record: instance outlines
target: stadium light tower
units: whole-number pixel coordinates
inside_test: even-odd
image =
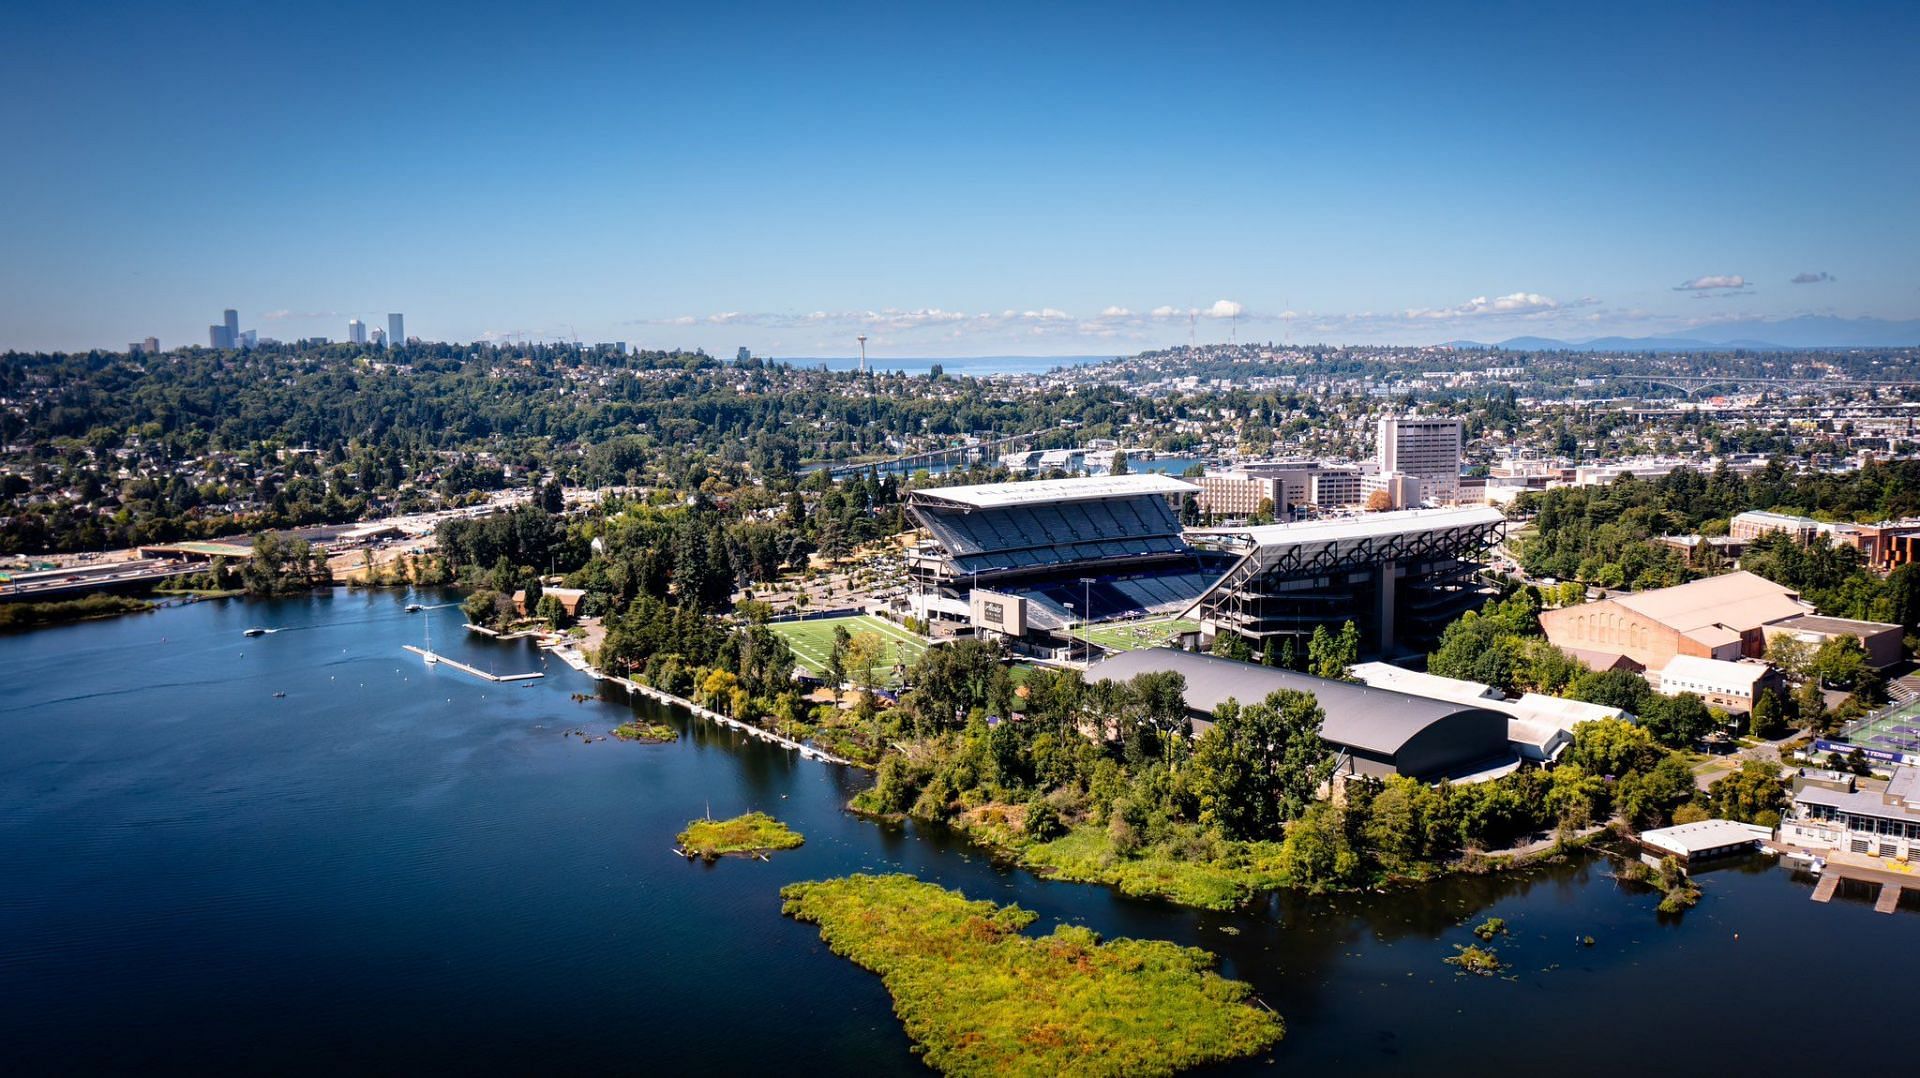
[[[860,372],[864,374],[867,368],[865,346],[868,338],[866,334],[861,334],[857,337],[860,347]]]

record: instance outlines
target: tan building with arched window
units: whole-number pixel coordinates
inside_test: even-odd
[[[1814,611],[1795,592],[1744,570],[1672,587],[1628,594],[1541,613],[1541,624],[1550,642],[1568,652],[1624,655],[1647,670],[1662,670],[1676,654],[1731,661],[1764,656],[1767,628],[1778,622]]]

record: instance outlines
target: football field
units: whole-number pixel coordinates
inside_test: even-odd
[[[848,617],[802,621],[774,622],[767,626],[786,641],[801,667],[817,675],[824,673],[828,666],[836,627],[842,627],[852,636],[871,632],[883,640],[882,659],[875,669],[876,683],[882,687],[896,686],[899,681],[894,672],[895,665],[909,669],[929,645],[925,640],[894,623],[873,615],[857,615]]]
[[[1173,618],[1158,618],[1098,623],[1086,626],[1076,633],[1080,638],[1112,651],[1129,651],[1163,646],[1178,634],[1196,632],[1200,629],[1197,622]]]

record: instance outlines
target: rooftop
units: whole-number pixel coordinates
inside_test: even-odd
[[[1643,843],[1684,856],[1764,841],[1771,838],[1771,830],[1760,826],[1722,819],[1712,819],[1641,832],[1639,837]]]
[[[1359,540],[1500,523],[1507,519],[1499,509],[1482,506],[1407,510],[1251,527],[1200,531],[1196,535],[1242,536],[1261,546],[1282,546]]]
[[[1402,693],[1351,682],[1332,681],[1300,673],[1171,648],[1153,648],[1121,653],[1095,664],[1088,670],[1087,679],[1125,681],[1141,673],[1171,671],[1181,673],[1186,680],[1185,697],[1190,710],[1210,713],[1229,698],[1245,704],[1259,703],[1278,690],[1295,690],[1313,694],[1326,714],[1322,734],[1330,742],[1385,755],[1396,754],[1410,739],[1432,724],[1458,714],[1485,713],[1492,710]]]
[[[1659,673],[1663,687],[1668,681],[1677,679],[1706,686],[1712,689],[1751,694],[1754,684],[1772,669],[1766,664],[1757,662],[1737,662],[1676,654]]]
[[[978,509],[1151,495],[1180,495],[1199,492],[1199,486],[1159,473],[1140,473],[1123,475],[943,487],[918,490],[911,495],[915,501]]]
[[[1890,630],[1900,630],[1900,625],[1834,617],[1814,614],[1801,614],[1778,623],[1778,627],[1787,630],[1799,630],[1828,635],[1851,634],[1872,634]]]
[[[1612,601],[1649,619],[1688,635],[1711,626],[1723,626],[1736,631],[1755,629],[1781,619],[1810,612],[1807,605],[1799,601],[1797,593],[1747,571],[1737,571],[1672,587],[1614,596]]]

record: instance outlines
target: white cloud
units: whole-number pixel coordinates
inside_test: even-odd
[[[1231,300],[1221,299],[1215,301],[1211,306],[1200,312],[1202,316],[1217,319],[1234,319],[1240,317],[1245,311],[1244,305]]]
[[[1108,306],[1102,310],[1100,317],[1104,319],[1119,319],[1132,317],[1133,312],[1124,306]]]
[[[1541,294],[1528,292],[1516,292],[1497,297],[1479,296],[1457,306],[1438,308],[1410,308],[1403,313],[1408,320],[1447,320],[1485,316],[1515,316],[1557,311],[1564,306],[1552,298]],[[1586,306],[1596,301],[1587,298],[1569,306]]]
[[[1675,288],[1680,291],[1692,291],[1722,289],[1744,289],[1748,283],[1743,275],[1704,275],[1692,279]]]
[[[1801,272],[1789,280],[1791,284],[1804,284],[1827,283],[1837,280],[1832,275],[1825,271],[1816,272]]]

